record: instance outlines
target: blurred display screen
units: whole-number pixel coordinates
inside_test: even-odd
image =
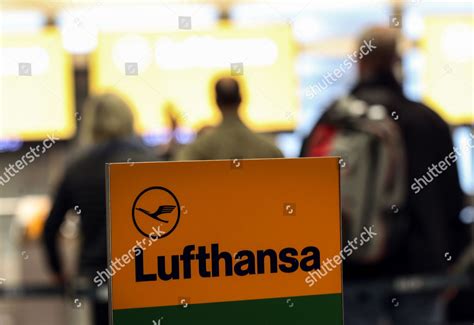
[[[204,126],[216,124],[221,117],[214,103],[214,84],[218,76],[234,74],[241,83],[243,102],[241,109],[241,117],[255,131],[264,132],[293,130],[297,121],[292,118],[298,110],[296,91],[297,84],[294,69],[294,47],[289,27],[285,25],[261,28],[235,29],[225,24],[213,30],[196,32],[188,30],[166,33],[134,33],[130,34],[116,33],[103,34],[99,36],[98,46],[92,57],[90,68],[92,94],[110,91],[117,92],[130,103],[137,119],[137,127],[141,134],[158,133],[170,127],[169,115],[173,115],[183,127],[197,131]]]
[[[425,18],[423,36],[421,44],[423,57],[422,87],[421,91],[423,101],[435,110],[447,121],[452,124],[465,124],[474,122],[473,99],[472,94],[474,77],[472,67],[474,63],[472,40],[474,36],[474,22],[471,16],[433,16]]]
[[[69,56],[63,51],[60,35],[57,30],[50,28],[43,31],[31,33],[2,33],[0,70],[1,78],[0,139],[5,140],[19,139],[26,141],[42,140],[53,134],[61,139],[69,138],[75,133],[75,126],[72,77],[73,70]]]

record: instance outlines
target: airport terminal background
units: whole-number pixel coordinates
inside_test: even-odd
[[[32,147],[42,144],[49,134],[54,133],[61,139],[0,188],[0,324],[87,324],[87,300],[70,296],[31,294],[15,298],[15,291],[7,288],[52,284],[40,239],[43,220],[50,207],[50,196],[71,154],[78,146],[78,126],[81,122],[82,108],[89,93],[111,90],[124,96],[131,104],[137,119],[137,127],[143,142],[162,158],[172,137],[182,145],[193,142],[199,128],[217,123],[219,114],[212,104],[210,84],[217,74],[231,70],[243,79],[246,110],[242,117],[252,128],[273,140],[286,157],[299,157],[302,142],[330,103],[349,92],[357,80],[357,69],[355,65],[313,97],[309,92],[348,57],[359,34],[367,27],[381,25],[398,28],[405,40],[403,47],[403,90],[408,98],[428,104],[450,124],[454,146],[465,148],[474,131],[473,75],[473,5],[471,1],[323,1],[112,1],[42,1],[4,0],[0,5],[1,47],[0,167],[19,160]],[[457,164],[460,183],[465,196],[466,207],[459,216],[465,224],[474,224],[474,150],[464,152]],[[61,228],[61,241],[68,271],[74,272],[78,247],[78,215],[72,211]],[[32,91],[24,93],[25,79],[19,79],[8,63],[11,54],[35,62],[32,73],[41,82],[27,86]],[[130,62],[138,62],[136,76],[123,76],[123,67]],[[229,59],[216,60],[215,56],[206,57],[206,49],[229,55]],[[180,57],[178,51],[196,53],[195,58]],[[230,65],[241,64],[242,75]],[[176,131],[170,128],[173,117],[178,125]],[[179,19],[191,17],[189,27]],[[465,296],[473,300],[472,289]],[[223,44],[235,52],[222,50]],[[461,319],[467,324],[472,324],[472,319]],[[456,318],[454,305],[450,317]],[[77,171],[87,177],[87,170]],[[114,60],[107,59],[110,52]]]

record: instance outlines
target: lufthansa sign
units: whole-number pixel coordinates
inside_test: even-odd
[[[277,159],[230,161],[173,162],[108,164],[108,181],[109,265],[120,264],[120,268],[115,268],[109,284],[111,303],[112,324],[286,324],[342,324],[342,271],[340,265],[315,283],[308,275],[319,270],[323,261],[341,252],[339,180],[338,158],[305,158],[301,159]]]

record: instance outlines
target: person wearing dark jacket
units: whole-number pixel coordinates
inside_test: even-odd
[[[374,265],[357,265],[349,261],[344,264],[344,279],[347,285],[356,281],[364,281],[401,275],[426,274],[445,273],[469,242],[469,230],[459,221],[459,214],[463,206],[463,194],[459,184],[458,173],[455,164],[446,169],[425,186],[421,181],[419,190],[415,184],[431,167],[451,155],[457,154],[453,145],[449,128],[439,115],[423,104],[408,100],[404,95],[401,86],[396,77],[396,68],[400,66],[400,59],[397,53],[398,34],[392,29],[381,27],[372,27],[361,36],[359,44],[363,44],[364,40],[374,40],[376,49],[358,62],[359,78],[357,85],[351,90],[351,95],[372,105],[383,105],[399,125],[406,152],[408,181],[406,211],[410,231],[396,253],[389,258]],[[345,316],[347,324],[376,324],[382,318],[391,318],[394,324],[442,324],[444,307],[439,294],[433,294],[416,294],[404,297],[369,297],[352,299],[346,295],[345,304]],[[308,156],[311,148],[311,141],[317,125],[303,143],[301,156]],[[325,118],[324,113],[318,124],[323,123]],[[447,261],[448,254],[451,260]]]
[[[56,239],[61,225],[67,212],[73,209],[80,213],[80,226],[81,240],[78,275],[87,279],[92,283],[92,278],[98,270],[104,270],[107,266],[106,201],[106,191],[105,164],[112,162],[132,162],[154,160],[154,156],[149,151],[134,135],[133,126],[133,117],[130,109],[122,99],[112,94],[105,94],[88,100],[85,107],[81,126],[80,143],[83,147],[81,152],[71,159],[67,166],[63,177],[58,186],[51,211],[45,225],[43,237],[49,263],[57,283],[62,284],[65,278],[59,255]],[[107,303],[95,303],[93,310],[95,324],[108,324],[108,318]]]

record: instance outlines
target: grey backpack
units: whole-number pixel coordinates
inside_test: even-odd
[[[385,107],[380,105],[371,105],[350,95],[339,100],[327,111],[307,141],[306,156],[340,156],[341,196],[344,245],[350,240],[357,238],[358,249],[353,251],[351,260],[361,263],[370,263],[378,261],[397,250],[406,236],[408,223],[403,211],[406,199],[406,162],[404,146],[398,126],[389,116]],[[361,233],[370,227],[377,234],[364,243],[361,239]]]

